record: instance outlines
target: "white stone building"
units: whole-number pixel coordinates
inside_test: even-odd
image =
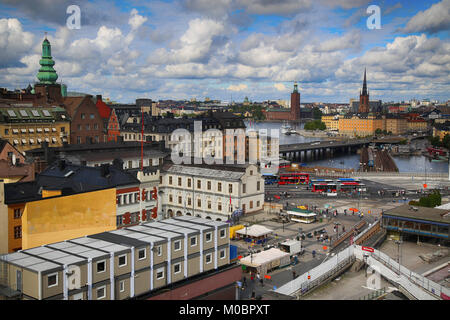
[[[250,164],[241,166],[213,165],[184,165],[167,164],[161,173],[158,211],[158,215],[163,217],[182,216],[196,216],[208,219],[224,221],[228,220],[233,212],[238,209],[243,210],[244,214],[263,210],[264,200],[264,180],[261,175],[259,168],[255,165]]]

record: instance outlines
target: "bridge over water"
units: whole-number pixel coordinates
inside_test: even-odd
[[[301,161],[310,159],[315,160],[327,158],[330,158],[337,154],[347,154],[356,153],[359,148],[370,145],[371,139],[361,139],[357,140],[335,141],[317,141],[305,143],[291,144],[280,145],[279,150],[280,156],[285,158],[285,159]]]

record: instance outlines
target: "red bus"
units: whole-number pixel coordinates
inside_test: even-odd
[[[312,192],[330,192],[335,193],[337,189],[337,187],[336,183],[313,183],[312,186]]]
[[[309,182],[309,174],[307,173],[283,173],[279,175],[278,185],[290,184],[308,184]]]
[[[338,183],[338,190],[342,192],[365,192],[366,190],[366,188],[364,184],[359,182],[344,182],[342,183]]]

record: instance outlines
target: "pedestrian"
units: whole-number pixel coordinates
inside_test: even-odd
[[[255,300],[256,295],[255,291],[252,291],[251,298],[251,300]]]
[[[243,280],[243,287],[246,287],[247,285],[246,278],[244,275]]]
[[[315,258],[316,252],[317,251],[313,250],[312,253],[313,258]]]
[[[295,270],[292,271],[293,279],[297,278],[296,277],[296,273]]]

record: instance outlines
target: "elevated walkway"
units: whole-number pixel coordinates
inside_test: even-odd
[[[386,279],[397,286],[408,298],[420,300],[448,300],[450,296],[450,289],[445,287],[414,272],[399,264],[387,255],[376,249],[370,248],[371,253],[364,247],[357,244],[368,239],[379,241],[380,237],[384,236],[382,231],[379,227],[379,220],[357,236],[354,240],[355,244],[337,253],[329,258],[323,263],[282,286],[275,291],[277,293],[299,297],[321,286],[339,275],[353,265],[352,271],[358,271],[365,263]]]

